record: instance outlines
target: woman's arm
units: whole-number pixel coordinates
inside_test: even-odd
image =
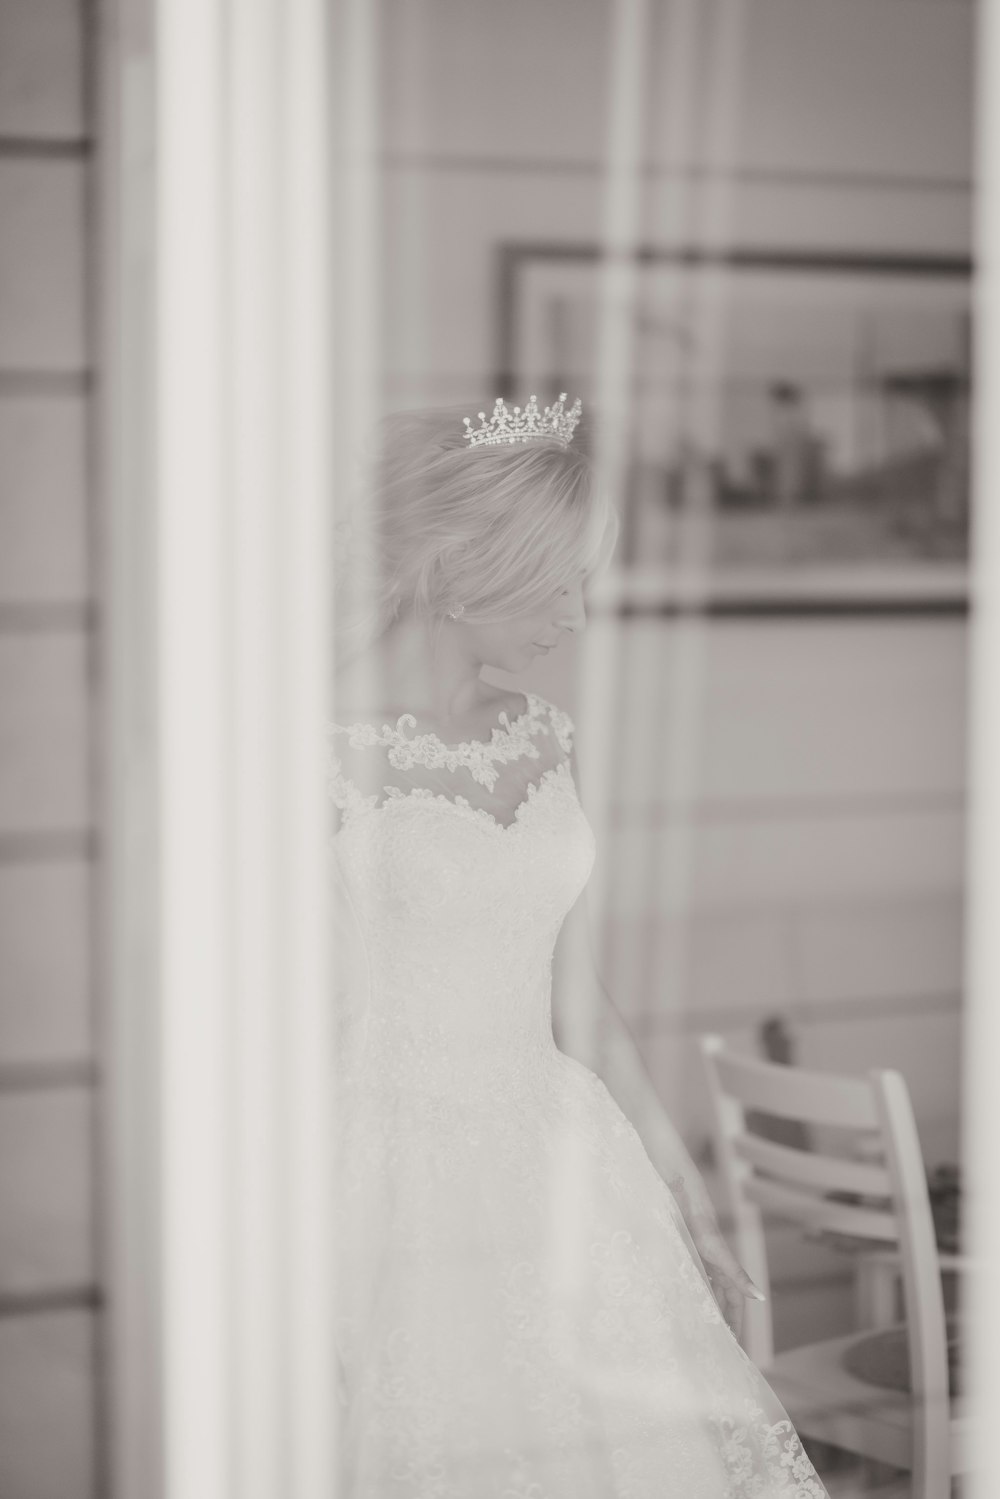
[[[652,1162],[676,1198],[690,1229],[705,1215],[715,1220],[715,1209],[705,1183],[656,1090],[630,1030],[608,994],[596,967],[584,894],[581,895],[563,922],[556,946],[553,979],[553,1031],[560,1050],[597,1072],[619,1107],[635,1127]]]
[[[744,1298],[765,1299],[732,1253],[718,1225],[714,1205],[702,1177],[660,1099],[629,1030],[605,988],[594,957],[584,892],[581,894],[560,928],[553,964],[553,1030],[558,1048],[598,1073],[612,1097],[636,1129],[651,1160],[677,1202],[721,1310],[737,1339],[741,1338]],[[571,750],[571,768],[579,788],[575,756]]]
[[[553,978],[553,1030],[558,1047],[599,1074],[612,1097],[636,1129],[653,1164],[669,1188],[680,1211],[715,1299],[736,1339],[742,1341],[745,1298],[766,1299],[733,1254],[719,1226],[714,1206],[702,1177],[660,1099],[628,1029],[601,982],[592,953],[583,894],[564,921],[557,944]]]

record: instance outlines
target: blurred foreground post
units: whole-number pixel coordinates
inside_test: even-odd
[[[966,1291],[970,1340],[968,1383],[974,1404],[974,1477],[969,1490],[975,1499],[988,1499],[996,1493],[995,1415],[1000,1408],[1000,1098],[1000,921],[996,918],[1000,894],[1000,430],[996,418],[1000,407],[1000,11],[995,3],[979,7],[977,102],[977,315],[975,402],[972,649],[971,788],[968,821],[968,987],[964,1063],[964,1130],[969,1171],[969,1242],[972,1255],[986,1265],[986,1273],[976,1276]]]
[[[336,1385],[331,1332],[330,1103],[323,785],[330,599],[329,13],[322,0],[103,0],[98,160],[102,209],[96,256],[102,301],[99,460],[104,506],[109,771],[105,781],[107,982],[106,1279],[109,1289],[107,1381],[110,1487],[115,1499],[323,1499],[334,1496]]]

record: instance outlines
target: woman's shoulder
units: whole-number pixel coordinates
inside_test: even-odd
[[[524,718],[539,718],[549,723],[566,753],[570,752],[575,727],[570,714],[555,703],[535,692],[525,691],[520,693],[510,693],[499,696],[495,705],[498,711],[505,710],[510,720],[515,722]]]
[[[546,717],[563,751],[568,754],[572,751],[575,726],[571,715],[557,704],[535,693],[527,693],[528,711]]]

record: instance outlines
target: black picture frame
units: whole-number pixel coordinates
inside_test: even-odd
[[[965,614],[969,608],[968,563],[974,262],[971,256],[761,248],[646,247],[629,256],[641,297],[656,284],[671,285],[677,309],[677,286],[704,284],[714,275],[733,298],[747,288],[789,298],[791,311],[783,327],[794,331],[795,307],[824,309],[824,292],[848,314],[855,297],[859,327],[886,303],[893,317],[875,318],[876,327],[895,330],[912,347],[896,369],[879,369],[863,387],[864,400],[877,413],[882,402],[926,421],[928,437],[908,470],[917,477],[906,487],[904,463],[882,461],[874,479],[864,472],[827,486],[825,519],[834,518],[858,556],[773,559],[764,566],[733,565],[725,555],[693,581],[676,562],[649,570],[650,546],[639,546],[644,565],[637,567],[634,535],[629,555],[630,493],[623,508],[624,559],[615,610],[622,614],[696,611],[736,615],[807,614]],[[513,401],[535,389],[547,399],[560,388],[591,397],[596,383],[596,357],[571,351],[566,369],[554,349],[548,369],[539,353],[539,325],[548,323],[557,302],[580,325],[596,313],[606,255],[598,243],[515,241],[497,247],[495,269],[494,391]],[[766,538],[795,513],[768,514],[768,493],[730,485],[733,509],[745,504],[731,535]],[[935,511],[941,486],[935,478],[945,461],[965,472],[960,507],[943,519]],[[798,398],[777,353],[775,367],[766,374],[769,400],[791,407]],[[881,483],[882,511],[864,509],[864,483]],[[919,352],[921,327],[926,348],[950,348],[933,368]],[[813,526],[821,541],[808,543],[808,527],[822,513],[816,508],[800,528],[809,545],[822,546],[822,527]],[[826,316],[826,330],[836,332],[843,318]],[[800,364],[809,341],[808,329],[798,342]],[[947,437],[936,449],[935,419]],[[891,543],[900,555],[877,555]],[[905,314],[910,297],[917,314]]]

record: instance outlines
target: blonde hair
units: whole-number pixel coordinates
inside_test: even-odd
[[[361,486],[336,558],[336,655],[346,660],[380,636],[399,615],[410,609],[439,630],[448,611],[462,604],[462,622],[492,624],[541,608],[576,571],[591,572],[610,559],[620,528],[616,509],[598,489],[581,427],[569,446],[546,440],[470,448],[464,440],[463,412],[440,409],[391,415],[382,422],[375,450],[362,465]]]

